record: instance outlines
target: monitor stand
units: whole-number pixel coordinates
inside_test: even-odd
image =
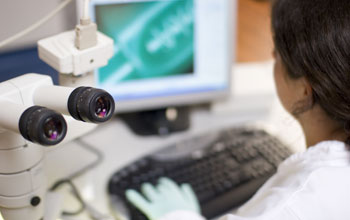
[[[118,115],[121,119],[125,121],[132,131],[139,135],[145,136],[148,135],[166,135],[170,134],[174,132],[183,131],[189,128],[190,124],[190,120],[189,116],[190,112],[190,107],[186,106],[187,107],[171,107],[160,109],[139,112],[122,114]]]

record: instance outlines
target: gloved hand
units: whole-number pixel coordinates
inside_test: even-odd
[[[189,184],[183,184],[179,186],[173,181],[168,178],[162,178],[159,179],[159,184],[155,187],[149,183],[145,183],[141,185],[141,190],[144,196],[134,190],[127,190],[126,193],[127,200],[131,203],[147,216],[151,220],[157,220],[169,213],[176,211],[191,211],[200,214],[200,207],[197,199],[194,192]]]

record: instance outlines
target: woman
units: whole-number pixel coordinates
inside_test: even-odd
[[[350,152],[348,148],[350,142],[350,0],[277,0],[273,2],[272,13],[272,25],[275,48],[274,53],[275,59],[274,74],[278,94],[284,108],[298,120],[302,127],[305,135],[308,148],[306,152],[293,155],[280,165],[276,174],[267,181],[254,197],[239,209],[236,215],[226,215],[222,220],[246,220],[250,219],[269,220],[311,220],[350,219]],[[199,209],[189,188],[186,184],[180,189],[170,180],[162,179],[156,189],[146,183],[143,192],[151,202],[144,201],[140,203],[141,196],[134,191],[127,191],[127,198],[152,219],[156,220],[204,219],[196,213]],[[168,200],[173,201],[171,205],[166,206]],[[183,205],[176,205],[175,200]]]

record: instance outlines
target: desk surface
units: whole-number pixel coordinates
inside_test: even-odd
[[[236,65],[234,72],[232,96],[229,100],[224,101],[214,104],[210,110],[199,108],[193,110],[191,120],[191,128],[187,131],[164,137],[153,136],[147,137],[142,137],[134,135],[125,124],[117,118],[115,118],[109,122],[100,126],[95,130],[80,139],[104,153],[104,159],[102,164],[88,172],[74,181],[78,186],[85,200],[92,204],[99,210],[106,213],[109,212],[108,207],[108,199],[106,189],[109,178],[116,171],[131,162],[137,159],[169,145],[177,141],[200,133],[213,131],[221,128],[237,126],[241,125],[254,124],[261,126],[277,136],[295,151],[303,150],[304,146],[304,139],[300,128],[297,124],[280,106],[274,91],[274,87],[272,75],[272,62],[267,62],[256,64],[246,64]],[[95,156],[82,148],[78,142],[72,141],[47,154],[49,183],[53,182],[59,178],[81,169],[95,159]],[[67,219],[87,219],[84,215],[73,218],[64,218]]]

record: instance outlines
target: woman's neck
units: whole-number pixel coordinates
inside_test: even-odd
[[[322,141],[329,140],[335,140],[344,141],[347,139],[347,135],[343,127],[333,120],[329,118],[329,116],[317,105],[310,109],[309,111],[305,112],[297,118],[303,129],[305,135],[306,141],[306,146],[309,147],[313,146]]]

